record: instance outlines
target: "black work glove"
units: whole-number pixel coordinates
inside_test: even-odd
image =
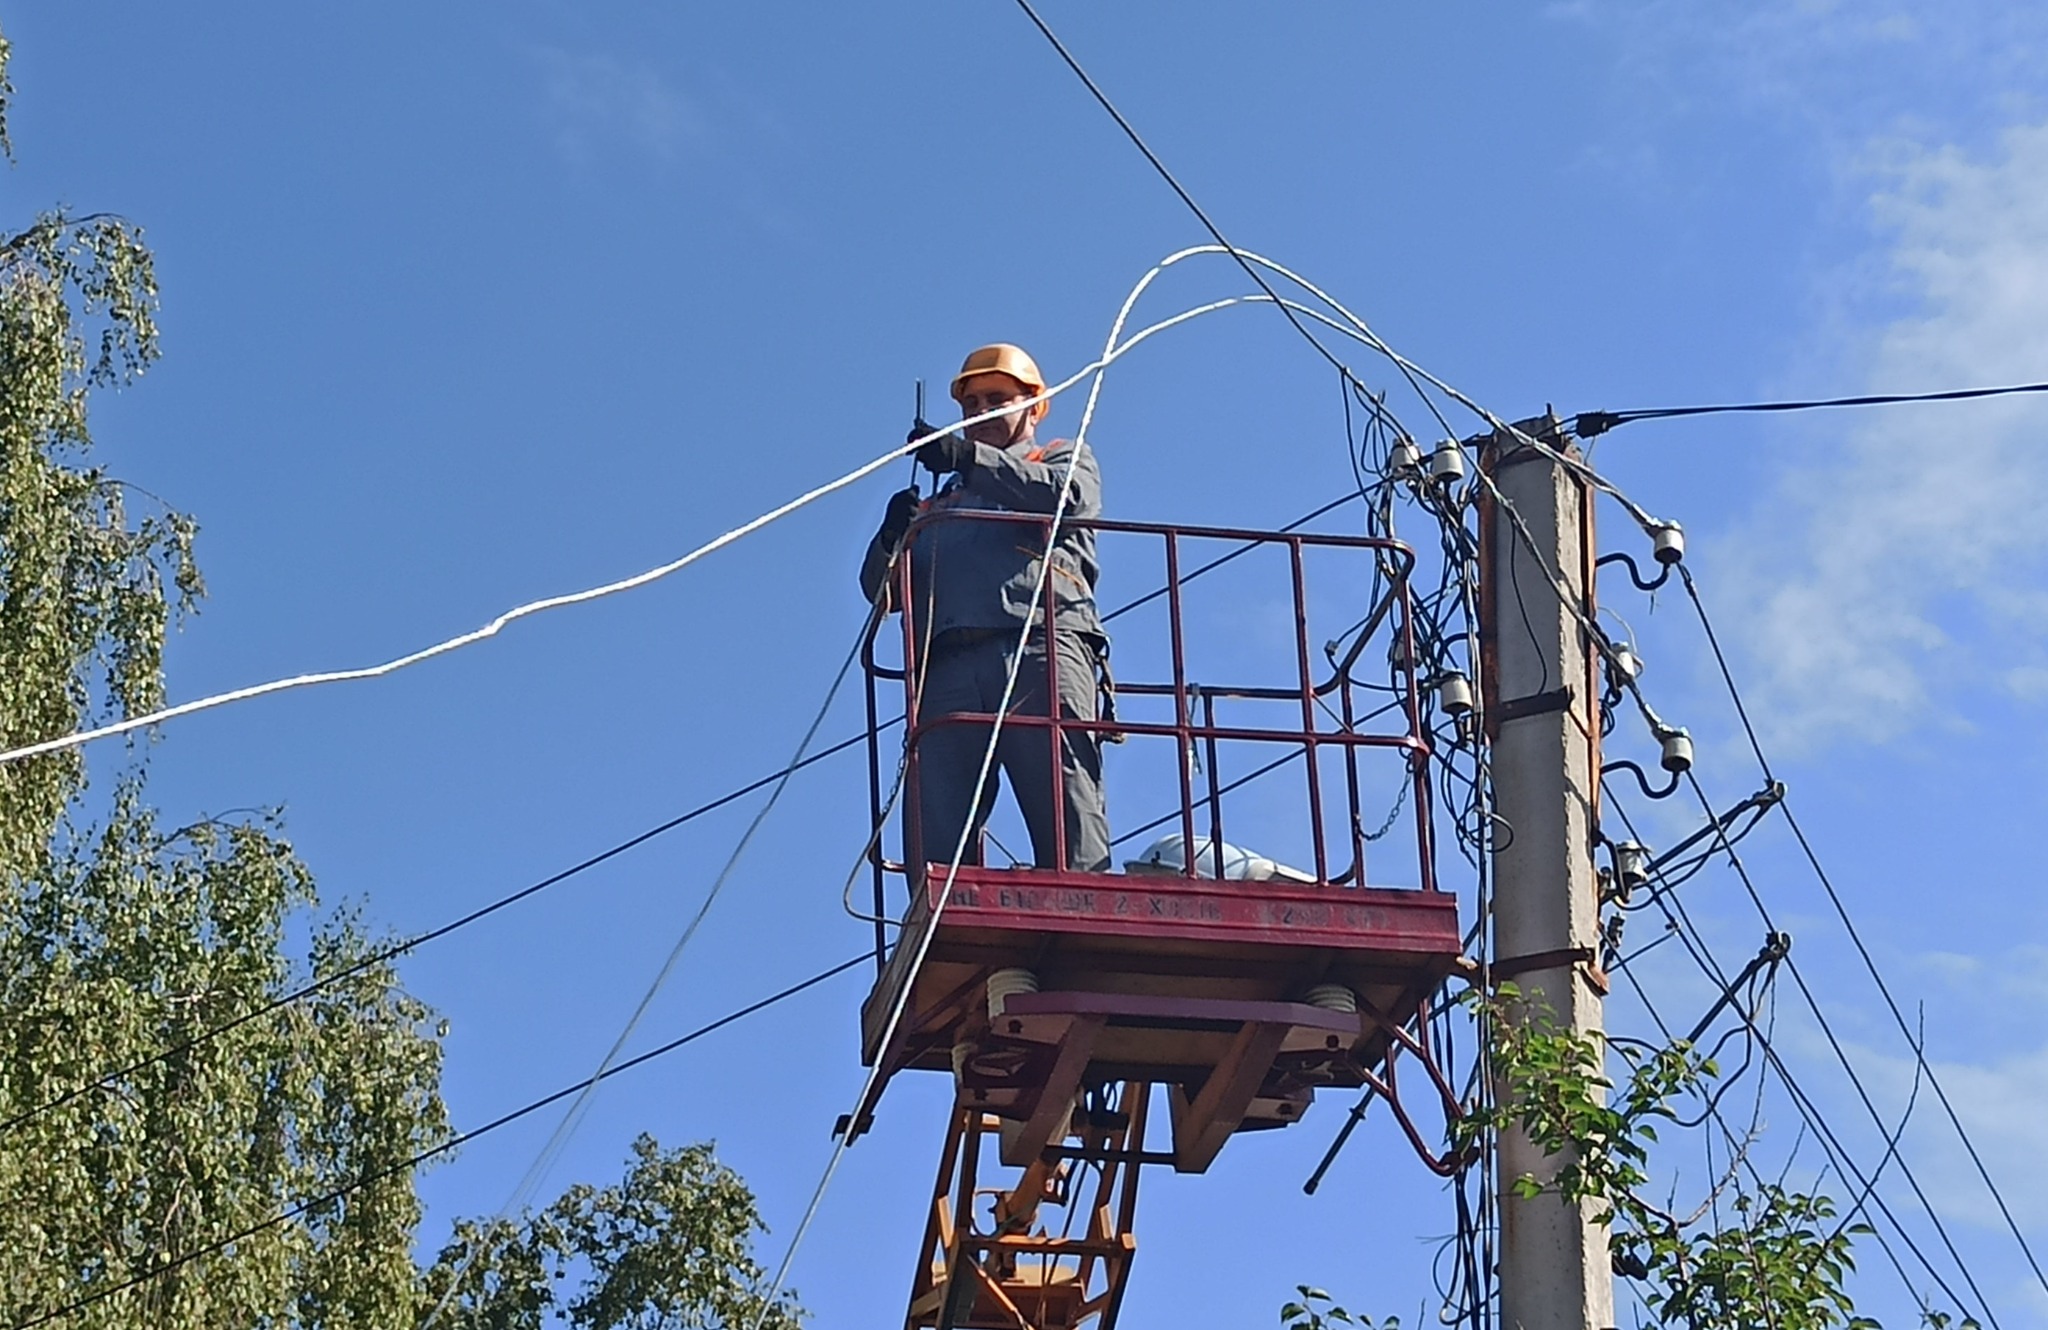
[[[913,486],[891,495],[877,538],[884,548],[893,550],[899,545],[918,513],[921,503],[919,491]]]
[[[947,432],[932,439],[919,448],[916,455],[916,461],[937,476],[956,472],[964,474],[972,467],[975,455],[975,445],[958,433]],[[932,428],[920,420],[914,424],[910,438],[915,439],[930,433]]]

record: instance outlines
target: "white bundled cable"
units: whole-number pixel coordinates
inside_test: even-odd
[[[1189,247],[1165,258],[1146,279],[1188,258],[1204,255],[1226,255],[1239,262],[1256,265],[1281,276],[1314,296],[1342,318],[1342,324],[1317,310],[1269,295],[1246,297],[1251,301],[1268,301],[1311,318],[1367,346],[1390,361],[1408,377],[1424,381],[1473,413],[1491,428],[1549,456],[1615,499],[1646,532],[1652,535],[1671,525],[1646,511],[1582,460],[1567,457],[1549,444],[1515,428],[1467,394],[1393,349],[1361,318],[1309,280],[1273,260],[1239,247],[1209,244]],[[1435,409],[1424,394],[1425,404]]]
[[[495,636],[512,622],[549,610],[589,602],[642,587],[669,576],[829,494],[849,486],[949,431],[984,421],[1018,408],[1012,405],[964,419],[959,424],[922,435],[739,526],[728,531],[673,560],[633,576],[582,591],[545,598],[515,607],[475,630],[376,665],[286,677],[185,702],[106,725],[0,751],[0,765],[81,746],[196,713],[276,693],[320,685],[375,679]],[[1020,404],[1026,406],[1049,400],[1096,373],[1149,337],[1197,316],[1239,303],[1242,298],[1209,302],[1142,330],[1095,362]]]

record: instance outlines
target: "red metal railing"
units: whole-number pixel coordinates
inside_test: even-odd
[[[1177,747],[1184,874],[1204,877],[1202,859],[1213,852],[1220,878],[1226,792],[1217,771],[1220,745],[1238,743],[1292,746],[1303,754],[1316,883],[1331,887],[1364,885],[1365,834],[1359,768],[1360,750],[1396,750],[1407,761],[1420,888],[1435,891],[1427,731],[1422,719],[1409,583],[1413,552],[1398,541],[1367,537],[1127,522],[1062,520],[1062,528],[1155,539],[1162,546],[1165,586],[1108,617],[1164,596],[1171,677],[1151,682],[1117,681],[1117,698],[1171,698],[1171,722],[1060,718],[1058,650],[1044,650],[1049,715],[1010,714],[1002,724],[1045,730],[1050,748],[1055,862],[1063,873],[1068,860],[1062,755],[1066,732],[1171,739]],[[1213,685],[1191,678],[1184,620],[1186,587],[1193,578],[1256,548],[1273,546],[1285,550],[1293,624],[1292,681],[1251,685]],[[909,846],[920,845],[919,747],[941,725],[992,725],[995,717],[986,713],[920,714],[917,684],[922,666],[913,614],[901,616],[903,668],[889,667],[875,657],[880,628],[871,632],[861,651],[867,675],[871,807],[876,833],[870,847],[878,953],[885,950],[886,880],[908,869],[882,851],[885,789],[879,692],[891,682],[902,684],[908,753],[902,792]],[[1385,585],[1349,649],[1320,680],[1312,666],[1306,550],[1354,553],[1361,582],[1378,572]],[[1321,751],[1342,750],[1350,866],[1332,874]],[[1045,515],[945,508],[920,516],[905,541],[942,522],[1006,522],[1036,528],[1039,549],[1046,541],[1051,519]],[[1283,726],[1218,723],[1217,704],[1231,699],[1298,704],[1299,723]],[[1370,642],[1388,643],[1389,682],[1364,684],[1351,673]],[[1183,548],[1191,542],[1230,542],[1238,548],[1183,575]],[[895,605],[911,605],[910,560],[902,557],[894,570]],[[1047,576],[1039,624],[1057,621],[1059,578]],[[1375,687],[1394,696],[1392,704],[1361,709],[1360,691]],[[1197,807],[1206,811],[1208,848],[1197,856]],[[1200,745],[1205,785],[1199,800],[1191,756]],[[954,846],[925,847],[950,859]]]

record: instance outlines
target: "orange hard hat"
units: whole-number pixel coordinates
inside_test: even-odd
[[[951,394],[958,400],[962,385],[968,379],[982,374],[1001,373],[1025,385],[1033,395],[1043,391],[1046,385],[1038,366],[1023,349],[1012,344],[999,343],[980,347],[967,356],[960,371],[951,381]]]

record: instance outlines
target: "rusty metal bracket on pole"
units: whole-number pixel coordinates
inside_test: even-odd
[[[1573,965],[1600,996],[1605,997],[1611,992],[1611,977],[1599,966],[1597,948],[1579,946],[1554,949],[1494,961],[1489,968],[1491,978],[1497,982],[1526,973]]]

